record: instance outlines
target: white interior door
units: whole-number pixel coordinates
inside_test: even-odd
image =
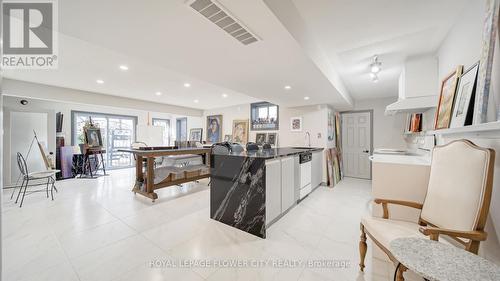
[[[343,163],[345,176],[368,179],[371,179],[371,164],[369,160],[372,145],[371,140],[372,129],[371,114],[370,112],[353,112],[342,114],[342,135]]]
[[[10,116],[11,120],[10,129],[11,127],[11,153],[10,157],[11,169],[11,184],[15,184],[18,178],[20,173],[17,162],[17,152],[19,152],[25,157],[29,172],[41,171],[46,170],[39,147],[35,141],[28,157],[27,153],[34,136],[34,130],[37,134],[38,139],[48,152],[47,146],[48,128],[48,113],[20,112],[11,112]]]

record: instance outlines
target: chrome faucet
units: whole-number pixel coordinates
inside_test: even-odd
[[[311,147],[311,138],[310,133],[306,131],[305,135],[306,141],[307,139],[306,145],[309,147]]]

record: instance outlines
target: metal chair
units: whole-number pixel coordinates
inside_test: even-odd
[[[259,150],[259,146],[256,143],[250,142],[248,144],[247,142],[246,149],[248,151],[254,151]]]
[[[240,144],[236,143],[232,143],[231,146],[231,152],[236,153],[240,153],[244,151],[243,145],[242,147]]]
[[[55,175],[57,171],[49,170],[45,171],[35,172],[29,173],[27,165],[25,159],[19,151],[17,154],[17,161],[21,176],[23,180],[16,199],[16,205],[22,192],[23,193],[19,207],[23,207],[22,206],[28,187],[35,186],[45,185],[45,183],[36,183],[30,185],[30,181],[47,180],[46,188],[41,190],[29,191],[28,195],[35,192],[41,192],[45,191],[48,199],[49,197],[49,185],[51,185],[50,191],[52,200],[54,200],[53,191],[55,187]]]
[[[271,146],[271,144],[267,143],[266,143],[263,144],[263,149],[266,150],[273,148]]]

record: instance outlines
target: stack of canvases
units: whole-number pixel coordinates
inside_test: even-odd
[[[343,177],[342,156],[341,140],[340,117],[339,113],[334,114],[333,111],[329,111],[328,122],[328,141],[335,141],[335,147],[328,149],[326,149],[327,173],[328,186],[332,187],[338,183]]]

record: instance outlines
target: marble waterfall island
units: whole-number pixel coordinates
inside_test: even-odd
[[[276,148],[278,149],[261,150],[253,152],[247,152],[223,154],[212,153],[210,162],[211,168],[210,209],[211,218],[228,225],[262,238],[266,238],[266,228],[279,218],[298,202],[298,180],[294,180],[299,168],[299,154],[323,150],[316,148],[302,149],[292,148]],[[283,186],[280,181],[275,181],[284,177],[290,179]],[[286,204],[282,202],[282,194],[287,196]]]

